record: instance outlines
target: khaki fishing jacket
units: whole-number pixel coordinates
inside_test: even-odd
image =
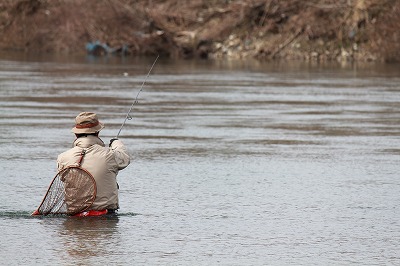
[[[119,140],[113,141],[111,147],[106,147],[101,139],[95,136],[89,135],[88,136],[79,138],[74,141],[73,148],[59,155],[57,161],[58,167],[58,171],[70,166],[77,166],[83,149],[87,150],[85,155],[84,155],[81,167],[85,169],[92,174],[96,182],[97,192],[95,200],[90,210],[119,209],[118,198],[118,187],[116,177],[119,171],[128,166],[130,162],[130,157],[124,144]]]

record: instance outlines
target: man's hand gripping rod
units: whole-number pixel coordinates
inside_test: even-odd
[[[127,120],[131,120],[133,118],[130,116],[130,112],[132,111],[134,105],[138,102],[138,98],[140,93],[143,89],[143,87],[147,80],[151,72],[159,57],[159,55],[157,55],[157,56],[151,67],[144,80],[141,86],[139,91],[136,96],[134,101],[131,106],[126,116],[126,117],[119,130],[118,133],[115,138],[118,138]]]

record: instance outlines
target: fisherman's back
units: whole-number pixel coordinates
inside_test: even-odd
[[[81,165],[81,167],[87,170],[95,178],[97,190],[96,198],[89,210],[99,210],[110,209],[114,210],[119,208],[118,201],[118,186],[116,178],[118,171],[129,165],[130,161],[129,155],[122,141],[118,140],[113,141],[110,148],[105,146],[101,139],[96,136],[88,135],[89,136],[80,137],[75,140],[73,148],[59,155],[57,162],[59,171],[70,166],[77,165],[81,156],[82,150],[86,150]]]

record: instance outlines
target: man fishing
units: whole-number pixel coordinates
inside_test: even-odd
[[[118,172],[128,166],[130,162],[130,157],[122,141],[118,139],[111,139],[109,147],[105,147],[104,143],[99,137],[99,133],[105,126],[100,123],[96,114],[89,112],[81,112],[75,119],[75,126],[71,131],[75,133],[76,139],[73,144],[73,148],[59,155],[57,161],[59,172],[79,161],[83,150],[85,151],[82,159],[81,167],[87,170],[93,177],[95,181],[97,193],[94,201],[89,209],[82,213],[77,216],[89,216],[114,213],[119,208],[118,197],[118,186],[116,178]]]
[[[60,154],[57,159],[58,173],[63,173],[63,171],[70,169],[78,164],[78,168],[84,169],[95,183],[95,188],[91,194],[96,197],[91,199],[88,208],[84,207],[84,212],[74,213],[74,216],[95,216],[115,213],[119,207],[118,202],[118,186],[116,177],[119,171],[128,166],[130,162],[130,158],[127,150],[121,140],[115,138],[110,141],[109,147],[105,146],[103,141],[99,137],[99,133],[105,126],[99,122],[96,113],[84,112],[78,115],[75,119],[75,126],[72,130],[76,137],[72,149]],[[64,174],[58,174],[65,185],[65,202],[68,209],[74,208],[79,209],[83,205],[87,204],[87,200],[92,195],[83,195],[86,191],[79,192],[86,183],[79,183],[78,177],[65,177]],[[48,198],[48,192],[38,210],[32,214],[35,215],[46,214],[46,211],[39,211],[48,207],[42,208],[43,204]],[[53,180],[51,187],[55,184]],[[53,210],[53,205],[49,207]],[[57,214],[57,210],[53,213]],[[49,196],[51,198],[55,197]]]
[[[118,172],[128,166],[130,162],[130,157],[124,144],[117,137],[111,140],[108,148],[99,137],[99,133],[105,126],[100,123],[96,114],[91,112],[82,112],[75,119],[75,126],[72,130],[76,137],[72,148],[59,155],[57,160],[58,168],[58,172],[51,184],[42,202],[37,210],[31,215],[63,214],[67,214],[75,216],[96,216],[115,213],[119,207],[118,198],[118,186],[116,178]]]
[[[79,114],[75,120],[75,127],[71,130],[76,136],[73,148],[59,155],[57,160],[58,166],[58,172],[51,183],[46,194],[37,210],[32,213],[32,215],[62,214],[67,214],[77,216],[96,216],[111,213],[115,213],[119,207],[118,200],[118,185],[116,179],[118,172],[128,166],[130,162],[130,157],[124,145],[118,138],[119,135],[127,120],[132,119],[130,113],[133,107],[138,101],[138,97],[150,73],[158,59],[158,54],[136,96],[116,137],[110,141],[109,147],[105,147],[104,143],[99,137],[99,133],[105,126],[99,122],[96,113],[84,112]]]

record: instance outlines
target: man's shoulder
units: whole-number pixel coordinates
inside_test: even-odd
[[[59,154],[58,156],[59,160],[61,158],[70,156],[74,154],[79,150],[80,150],[80,148],[75,146],[75,147],[69,149]]]

